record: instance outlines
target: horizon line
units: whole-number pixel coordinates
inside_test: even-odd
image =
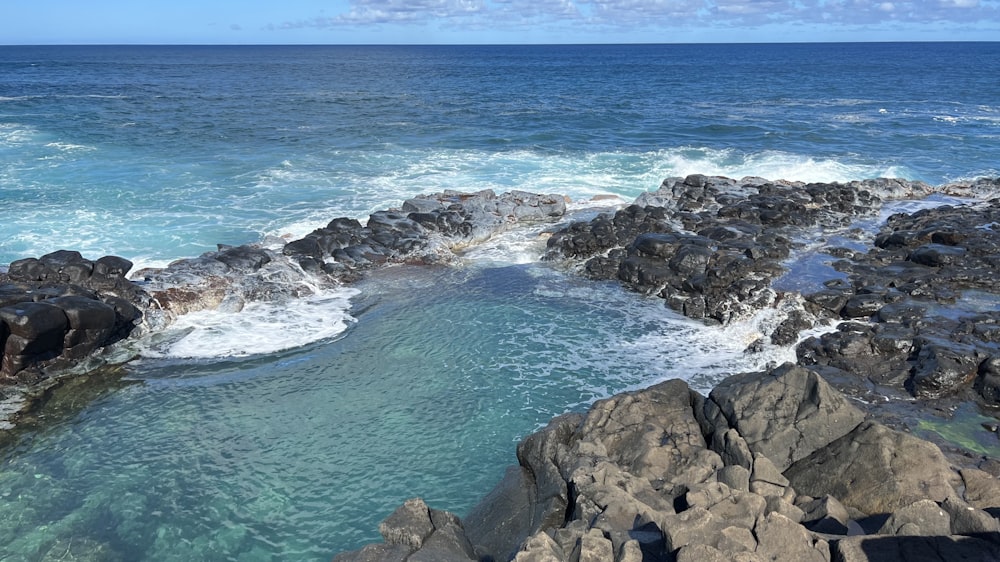
[[[116,43],[112,42],[74,43],[0,43],[0,47],[123,47],[127,46],[144,47],[176,47],[193,46],[202,47],[219,46],[234,47],[238,46],[259,47],[269,46],[276,47],[291,47],[316,46],[339,47],[443,47],[450,46],[479,47],[502,46],[506,47],[527,46],[659,46],[682,45],[796,45],[849,44],[883,44],[948,43],[1000,43],[1000,40],[963,40],[959,39],[915,40],[872,40],[817,41],[706,41],[684,42],[560,42],[546,43],[542,42],[450,43],[369,43],[365,42],[351,43],[204,43],[197,42],[187,43],[145,43],[133,42]]]

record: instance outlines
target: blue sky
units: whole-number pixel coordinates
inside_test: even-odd
[[[178,43],[183,44],[312,44],[585,43],[769,42],[799,41],[1000,40],[1000,0],[279,0],[88,0],[0,0],[0,44]]]

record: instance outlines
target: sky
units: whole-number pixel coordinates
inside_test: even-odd
[[[485,44],[562,43],[690,43],[856,41],[1000,41],[1000,0],[168,0],[0,0],[0,44]]]

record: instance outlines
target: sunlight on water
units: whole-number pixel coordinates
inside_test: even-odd
[[[667,311],[660,302],[624,292],[615,285],[594,284],[536,264],[495,264],[454,268],[388,268],[360,286],[351,313],[357,319],[342,339],[269,355],[237,359],[145,359],[131,368],[133,384],[90,403],[77,404],[62,418],[21,434],[20,443],[4,452],[0,483],[0,544],[33,560],[73,540],[127,559],[270,560],[272,556],[316,561],[376,539],[377,523],[409,496],[423,496],[433,507],[463,513],[498,481],[505,466],[513,463],[515,442],[565,410],[583,410],[596,399],[672,376],[694,379],[698,387],[708,386],[720,365],[751,367],[757,359],[741,354],[747,338],[703,327]],[[259,324],[260,338],[283,328]]]

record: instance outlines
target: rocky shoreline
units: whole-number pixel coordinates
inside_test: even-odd
[[[900,416],[927,417],[966,403],[994,411],[1000,404],[1000,204],[1000,178],[933,187],[917,182],[882,179],[831,185],[697,176],[669,179],[628,206],[593,218],[550,227],[546,260],[594,279],[617,281],[630,289],[662,298],[665,305],[691,318],[723,325],[765,309],[780,308],[783,317],[746,351],[795,344],[797,362],[728,378],[704,397],[677,379],[595,403],[587,414],[566,414],[522,441],[506,478],[464,520],[411,499],[379,526],[385,542],[337,556],[337,560],[1000,560],[1000,461],[943,441],[936,444],[912,436]],[[128,358],[127,342],[167,326],[180,314],[209,308],[235,312],[251,301],[279,302],[355,281],[367,271],[390,264],[441,264],[456,259],[456,253],[520,223],[556,223],[568,214],[561,195],[447,192],[410,199],[399,209],[375,212],[366,223],[342,217],[296,241],[270,240],[259,246],[230,247],[127,276],[132,264],[113,255],[92,261],[70,250],[15,262],[0,277],[0,387],[8,419],[65,374]],[[942,205],[890,216],[876,233],[888,201],[923,199],[933,194],[967,198],[964,205]]]
[[[122,257],[106,256],[93,261],[75,251],[61,250],[39,257],[14,261],[0,276],[0,429],[9,428],[17,416],[40,400],[65,378],[107,363],[122,363],[135,355],[126,344],[142,336],[163,330],[182,314],[207,309],[238,313],[249,302],[280,303],[352,282],[371,269],[392,264],[441,264],[456,259],[456,252],[501,233],[512,226],[536,222],[554,222],[566,213],[565,197],[514,191],[498,195],[489,190],[474,193],[447,192],[425,195],[405,201],[401,208],[373,213],[364,226],[356,219],[338,218],[298,240],[272,239],[260,245],[224,246],[195,258],[178,260],[161,269],[144,269],[127,276],[133,264]]]
[[[557,230],[549,240],[549,256],[595,279],[615,279],[630,288],[663,298],[666,305],[688,316],[723,323],[782,302],[788,316],[748,352],[768,343],[796,345],[797,363],[727,378],[705,398],[677,379],[598,402],[585,415],[566,414],[522,441],[517,449],[518,466],[463,520],[410,499],[380,525],[384,542],[339,555],[334,560],[705,561],[718,560],[927,561],[1000,560],[1000,461],[950,444],[945,450],[892,424],[900,408],[919,418],[967,401],[995,409],[1000,348],[995,337],[1000,293],[996,273],[1000,258],[1000,200],[985,201],[1000,192],[998,179],[935,188],[917,183],[878,180],[830,186],[693,176],[667,179],[659,191],[644,195],[632,206]],[[877,219],[884,199],[923,198],[933,192],[976,198],[970,205],[937,207],[891,216],[875,236],[858,225]],[[799,292],[781,288],[790,258],[809,244],[820,241],[820,272],[830,277]],[[800,333],[821,324],[837,328],[801,339]]]
[[[429,508],[420,499],[409,500],[379,526],[385,542],[336,556],[335,561],[415,560],[620,561],[762,561],[766,560],[859,561],[990,561],[1000,559],[1000,482],[994,472],[953,466],[935,445],[870,419],[813,371],[789,364],[770,371],[730,377],[704,398],[678,379],[597,402],[586,415],[566,414],[521,442],[517,448],[518,466],[464,519]]]

